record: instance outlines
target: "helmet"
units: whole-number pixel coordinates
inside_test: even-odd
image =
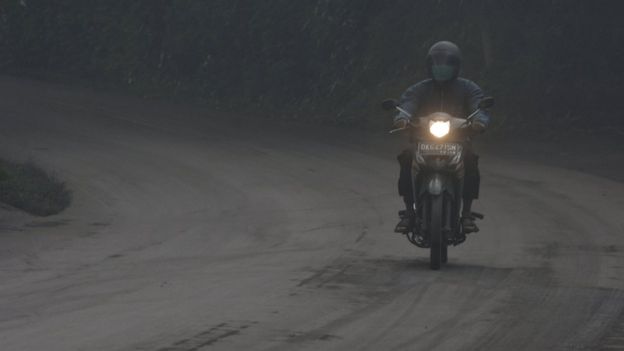
[[[448,41],[440,41],[433,45],[428,52],[426,61],[428,72],[431,78],[440,83],[451,81],[458,77],[461,66],[461,52],[457,45]]]

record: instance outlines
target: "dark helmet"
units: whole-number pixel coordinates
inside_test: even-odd
[[[441,41],[434,44],[429,50],[426,61],[428,72],[431,78],[440,83],[451,81],[457,78],[459,74],[461,66],[461,52],[457,45],[448,41]]]

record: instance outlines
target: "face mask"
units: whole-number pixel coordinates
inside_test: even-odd
[[[447,65],[436,65],[432,66],[432,71],[433,79],[436,81],[441,82],[445,82],[450,80],[453,78],[455,69],[453,66]]]

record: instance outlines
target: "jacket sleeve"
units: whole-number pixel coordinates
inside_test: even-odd
[[[484,95],[480,87],[475,83],[471,81],[467,81],[467,86],[466,90],[467,96],[467,101],[466,101],[469,113],[472,113],[477,110],[480,102],[483,99]],[[474,119],[482,123],[487,127],[489,124],[491,119],[489,115],[484,111],[480,111],[477,115],[475,115]]]
[[[421,83],[418,83],[408,88],[402,95],[399,101],[399,106],[403,109],[410,113],[414,117],[418,117],[414,115],[418,109],[419,102],[422,94],[423,88]],[[395,122],[402,119],[410,119],[409,116],[401,112],[394,117]]]

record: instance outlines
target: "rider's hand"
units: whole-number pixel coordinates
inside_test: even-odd
[[[405,118],[396,118],[394,122],[394,126],[399,129],[403,129],[407,128],[408,124],[409,124],[409,120]]]
[[[486,128],[486,125],[482,122],[478,120],[474,120],[471,124],[471,128],[476,132],[478,133],[482,133]]]

